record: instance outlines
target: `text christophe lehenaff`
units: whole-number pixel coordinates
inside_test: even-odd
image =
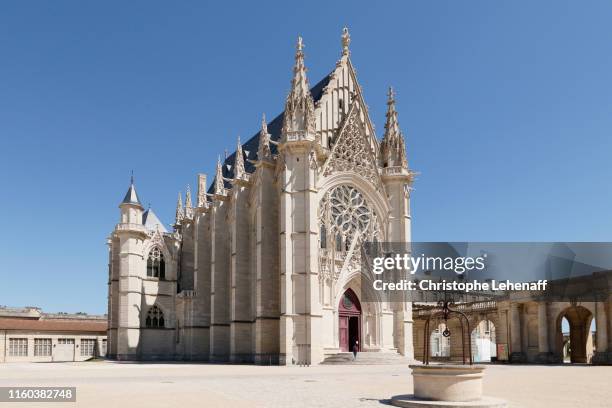
[[[376,276],[391,271],[406,271],[413,275],[419,270],[432,271],[455,272],[458,276],[471,271],[483,271],[486,267],[486,254],[476,257],[436,257],[422,255],[415,257],[408,254],[395,254],[394,256],[374,257],[372,271]],[[405,279],[395,282],[388,282],[378,279],[373,282],[374,289],[378,291],[393,290],[414,290],[437,291],[447,290],[468,292],[477,291],[502,290],[546,290],[547,280],[539,280],[535,282],[516,282],[491,280],[483,282],[476,280],[469,282],[423,280],[416,282]]]

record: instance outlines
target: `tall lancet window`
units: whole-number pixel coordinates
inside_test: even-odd
[[[336,236],[336,244],[335,246],[336,252],[342,252],[342,237],[340,233],[337,233]]]
[[[153,277],[158,278],[161,280],[165,280],[165,263],[163,255],[161,251],[158,247],[153,247],[149,253],[147,261],[147,277]]]
[[[157,305],[153,305],[148,311],[145,324],[147,328],[161,328],[165,327],[163,312]]]
[[[327,232],[326,228],[324,224],[321,224],[320,229],[320,248],[322,249],[326,249],[327,247]]]

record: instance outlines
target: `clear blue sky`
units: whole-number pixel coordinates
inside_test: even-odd
[[[289,87],[296,35],[303,35],[311,84],[331,70],[340,54],[340,32],[344,24],[350,26],[352,58],[378,133],[382,133],[387,85],[396,87],[400,124],[405,134],[410,165],[420,173],[412,198],[414,239],[422,241],[472,240],[533,241],[612,240],[612,31],[610,27],[612,3],[605,1],[553,1],[462,1],[334,2],[279,2],[271,7],[258,2],[206,5],[202,2],[159,2],[5,1],[0,3],[0,223],[0,305],[39,305],[50,311],[106,312],[107,252],[105,241],[118,219],[118,205],[128,186],[130,170],[134,169],[138,192],[144,204],[150,203],[165,223],[172,223],[177,191],[194,184],[196,172],[213,173],[217,154],[234,147],[239,134],[245,138],[257,131],[262,111],[272,117],[281,111]]]

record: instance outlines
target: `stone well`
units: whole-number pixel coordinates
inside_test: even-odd
[[[412,372],[414,384],[414,393],[415,397],[428,400],[449,401],[463,402],[464,401],[474,401],[482,398],[482,380],[485,367],[476,365],[410,365]]]
[[[485,366],[444,364],[442,365],[411,365],[414,387],[414,395],[399,395],[393,397],[391,403],[396,406],[411,408],[418,407],[468,407],[481,408],[485,407],[494,408],[506,407],[506,401],[482,396],[483,385],[482,380],[484,374]]]

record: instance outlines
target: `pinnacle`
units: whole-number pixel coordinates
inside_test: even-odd
[[[191,208],[192,206],[192,202],[190,186],[188,185],[187,184],[186,193],[186,198],[185,207],[187,208]]]
[[[389,87],[387,104],[388,106],[386,114],[385,131],[381,145],[381,149],[384,162],[389,166],[396,166],[407,167],[407,162],[404,139],[399,126],[395,104],[395,93],[392,87]]]
[[[175,222],[177,225],[180,224],[184,217],[184,212],[182,202],[182,194],[179,190],[178,195],[176,210],[175,217]]]
[[[244,159],[243,155],[242,144],[241,146],[240,136],[238,136],[236,154],[235,152],[234,174],[234,178],[243,178],[245,173]]]
[[[220,157],[218,157],[216,172],[215,181],[215,187],[214,191],[216,195],[217,194],[222,195],[224,192],[224,184],[222,172],[222,168],[221,161]]]
[[[314,102],[311,94],[304,61],[304,55],[303,50],[304,46],[302,38],[298,37],[296,48],[295,61],[293,72],[293,77],[291,83],[291,90],[286,100],[283,130],[285,134],[296,132],[305,132],[314,133],[315,129],[314,120]]]
[[[262,116],[261,128],[261,132],[262,134],[266,134],[268,133],[267,124],[265,113],[263,113]]]

